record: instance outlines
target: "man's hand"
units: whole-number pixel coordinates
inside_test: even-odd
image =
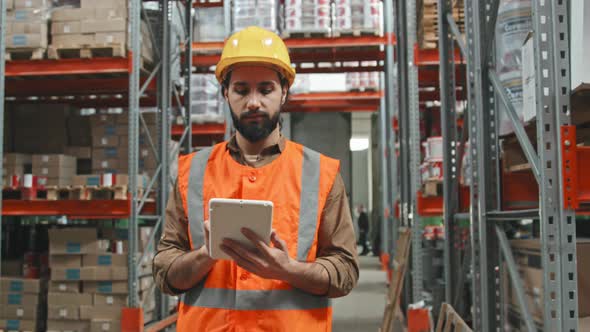
[[[271,241],[273,247],[267,245],[264,240],[249,229],[243,227],[242,232],[251,242],[256,247],[253,249],[245,246],[236,241],[225,238],[220,248],[226,253],[235,261],[237,265],[265,279],[274,279],[288,281],[295,270],[297,262],[289,257],[287,246],[284,240],[283,241],[274,230],[271,235]]]
[[[204,223],[204,241],[205,243],[203,251],[210,257],[210,235],[209,237],[210,231],[210,224],[209,220],[205,220]]]

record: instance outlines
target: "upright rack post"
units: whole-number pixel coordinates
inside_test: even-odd
[[[128,235],[129,242],[128,255],[129,270],[128,289],[129,293],[128,300],[128,306],[131,308],[139,308],[138,291],[138,264],[137,260],[138,244],[137,239],[139,210],[138,205],[140,197],[138,193],[137,183],[139,150],[139,143],[138,139],[139,131],[139,97],[141,64],[140,59],[141,55],[140,34],[140,9],[142,4],[140,0],[130,0],[129,5],[129,18],[130,34],[129,39],[131,62],[132,66],[129,78],[129,126],[128,130],[129,138],[129,191],[131,208],[129,220]]]
[[[564,208],[562,168],[563,152],[561,148],[561,126],[570,124],[570,56],[569,52],[568,1],[534,0],[533,5],[533,15],[537,108],[537,140],[541,169],[540,194],[541,250],[543,273],[544,331],[577,331],[578,325],[575,215],[573,210]]]
[[[183,148],[182,150],[184,154],[190,154],[192,147],[192,130],[191,113],[192,95],[191,97],[192,82],[191,78],[192,74],[192,52],[193,30],[193,19],[192,12],[193,0],[186,0],[185,17],[185,23],[188,42],[185,45],[184,69],[183,74],[185,78],[184,101],[184,106],[185,126],[188,127],[189,132],[181,143]]]
[[[438,13],[440,73],[441,120],[443,143],[443,197],[444,201],[443,216],[445,236],[444,251],[445,300],[455,308],[459,306],[454,301],[454,295],[457,288],[462,289],[464,285],[457,284],[458,278],[457,273],[462,273],[461,264],[455,246],[457,240],[455,230],[457,226],[455,215],[458,211],[459,189],[459,161],[462,157],[459,153],[457,130],[456,95],[455,75],[454,40],[448,20],[449,14],[452,19],[453,5],[453,0],[438,0]]]
[[[5,57],[6,35],[6,11],[7,1],[0,1],[0,137],[4,137],[4,115],[5,111],[4,107],[5,103]],[[2,218],[2,198],[0,194],[0,261],[2,261],[2,226],[3,225]],[[0,160],[3,160],[3,144],[0,144]],[[0,174],[4,174],[3,165],[0,165]],[[0,275],[2,275],[2,270],[0,265]]]
[[[389,205],[390,192],[389,167],[388,156],[391,152],[388,148],[388,141],[387,137],[388,127],[388,114],[386,102],[383,97],[380,102],[379,115],[379,126],[380,132],[379,146],[381,161],[381,206],[382,210],[381,227],[381,255],[390,253],[389,237],[390,231],[389,218],[388,214],[390,214]],[[382,81],[386,81],[386,77],[380,81]]]

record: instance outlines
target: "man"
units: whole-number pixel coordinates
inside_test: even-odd
[[[362,251],[360,255],[367,255],[369,252],[367,245],[367,237],[369,230],[369,223],[368,216],[364,209],[364,205],[360,204],[358,208],[358,212],[359,216],[358,217],[359,237],[359,241],[362,246]]]
[[[343,181],[339,173],[339,162],[281,137],[279,121],[281,109],[287,101],[288,91],[295,77],[286,46],[276,34],[256,27],[250,27],[232,36],[226,41],[215,75],[222,86],[223,95],[229,106],[237,134],[228,141],[180,158],[177,187],[167,206],[164,230],[154,262],[154,277],[160,288],[168,294],[182,294],[177,329],[184,331],[330,331],[332,322],[329,298],[344,296],[355,286],[358,278],[358,261],[354,232]],[[234,259],[214,261],[208,254],[208,201],[214,197],[267,200],[274,202],[273,229],[269,246],[248,229],[241,230],[258,249],[252,251],[230,239],[225,239],[221,248]]]

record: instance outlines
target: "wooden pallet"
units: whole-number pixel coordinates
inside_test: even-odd
[[[30,188],[18,187],[19,188],[11,187],[4,187],[2,190],[2,200],[42,200],[47,199],[47,190],[45,189]]]
[[[377,30],[373,29],[349,29],[347,30],[334,30],[332,34],[334,38],[335,37],[343,37],[350,36],[354,37],[367,36],[381,36],[381,32]]]
[[[455,311],[452,306],[444,302],[441,307],[436,329],[436,332],[471,332],[473,331],[463,320]]]
[[[12,48],[10,49],[6,49],[5,55],[6,61],[19,60],[37,60],[44,59],[46,48]]]
[[[331,37],[331,33],[330,29],[299,29],[297,30],[290,30],[282,32],[282,38],[295,38],[293,39],[300,38],[327,38]]]
[[[418,43],[421,49],[433,49],[438,47],[438,38],[439,34],[438,19],[438,6],[437,1],[431,0],[422,0],[417,3],[418,30],[417,33]],[[465,20],[464,9],[462,0],[454,1],[452,9],[454,19],[458,26],[460,31],[464,34]]]
[[[375,92],[380,91],[380,89],[375,87],[360,87],[362,88],[350,89],[351,92]]]
[[[50,45],[48,48],[48,58],[51,59],[80,58],[89,58],[112,57],[124,57],[127,55],[125,43],[113,43],[111,44],[85,45],[68,46],[56,45]]]
[[[433,197],[442,196],[443,194],[443,181],[439,179],[429,179],[424,182],[423,189],[424,198],[425,197]]]
[[[405,273],[407,269],[411,242],[411,232],[409,228],[399,228],[399,237],[396,242],[395,255],[393,262],[393,270],[392,279],[389,288],[382,324],[379,331],[384,332],[399,331],[401,326],[403,326],[403,315],[401,311],[399,303],[402,289],[404,284]],[[397,325],[397,329],[393,328]]]

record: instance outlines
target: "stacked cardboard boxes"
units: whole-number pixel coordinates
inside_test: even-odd
[[[129,156],[128,143],[129,138],[128,133],[128,115],[124,114],[116,115],[105,114],[91,117],[92,147],[92,173],[127,173]],[[151,175],[157,167],[157,159],[149,148],[148,133],[142,128],[140,130],[139,171],[147,173]],[[143,115],[149,130],[149,134],[153,143],[157,145],[157,133],[155,128],[156,120],[155,113],[147,114]]]
[[[68,186],[72,184],[73,177],[76,175],[76,159],[75,157],[59,154],[51,154],[49,155],[33,155],[32,160],[32,170],[33,174],[46,179],[45,186]]]
[[[71,8],[67,7],[55,9],[52,14],[52,26],[51,30],[52,42],[52,47],[59,48],[80,48],[111,44],[117,44],[125,47],[126,43],[127,21],[127,2],[120,0],[112,0],[96,1],[80,0],[80,8]]]
[[[530,312],[534,320],[543,323],[543,305],[545,300],[543,297],[543,277],[540,241],[536,239],[530,240],[515,240],[511,241],[511,245],[518,272],[519,272]],[[586,239],[578,238],[576,247],[577,254],[578,288],[578,314],[580,318],[586,317],[590,317],[590,283],[588,278],[584,278],[584,271],[588,271],[590,267],[590,259],[583,254],[590,249],[590,239]],[[502,273],[502,287],[506,301],[515,313],[520,313],[520,308],[517,298],[516,293],[513,289],[506,266]]]
[[[47,17],[49,10],[49,1],[43,0],[16,0],[9,1],[7,5],[6,46],[8,52],[22,50],[37,50],[33,53],[32,58],[42,58],[47,47],[48,43],[48,24]]]
[[[12,153],[6,153],[3,158],[3,186],[10,186],[12,182],[10,179],[12,176],[16,176],[20,179],[25,174],[31,172],[31,167],[32,160],[31,155],[26,154]]]
[[[20,278],[0,277],[0,330],[35,331],[43,331],[45,326],[46,283],[39,279],[24,279]]]

